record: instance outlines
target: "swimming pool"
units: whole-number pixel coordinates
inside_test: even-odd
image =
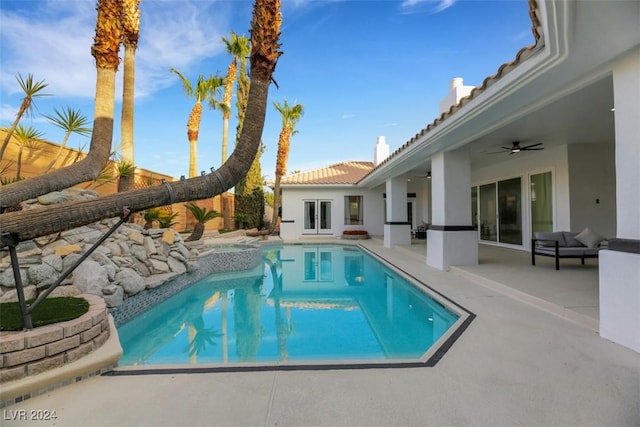
[[[118,366],[124,367],[201,366],[311,366],[362,365],[400,363],[428,363],[442,346],[468,318],[468,313],[438,295],[427,295],[425,286],[412,284],[410,279],[367,252],[353,245],[317,244],[297,244],[293,245],[271,245],[263,247],[263,263],[250,271],[213,274],[117,328],[124,353]]]

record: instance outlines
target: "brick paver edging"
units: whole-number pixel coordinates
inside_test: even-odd
[[[75,361],[99,348],[108,340],[110,333],[107,308],[103,299],[96,295],[84,294],[79,296],[89,301],[90,306],[88,312],[76,319],[40,327],[29,331],[11,332],[2,332],[0,336],[0,383],[4,384],[53,369]]]

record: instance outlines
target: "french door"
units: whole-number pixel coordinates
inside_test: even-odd
[[[303,234],[332,234],[332,200],[304,200],[304,215]]]

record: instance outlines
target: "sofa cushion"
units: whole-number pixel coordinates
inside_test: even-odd
[[[566,246],[564,238],[563,232],[535,232],[535,238],[543,240],[536,243],[540,246],[555,247],[555,241],[558,241],[558,246]]]
[[[583,247],[587,246],[585,245],[581,242],[580,241],[575,239],[575,236],[579,233],[575,233],[564,231],[563,234],[565,242],[566,247]]]
[[[600,242],[605,238],[592,231],[587,227],[581,232],[575,236],[575,239],[582,243],[589,248],[593,248],[597,247]]]

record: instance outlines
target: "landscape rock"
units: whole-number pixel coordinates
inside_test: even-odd
[[[56,269],[50,265],[45,263],[40,264],[29,267],[28,271],[28,275],[30,283],[35,285],[40,288],[42,287],[46,287],[52,284],[57,280],[60,275]]]
[[[172,272],[180,274],[185,272],[188,270],[187,269],[184,263],[172,257],[168,257],[167,263],[169,267]]]
[[[17,294],[17,289],[12,289],[2,294],[0,298],[0,303],[11,302],[18,302],[19,300]],[[24,289],[24,295],[26,300],[34,299],[37,295],[37,291],[36,286],[25,286]]]
[[[134,295],[144,290],[146,286],[144,278],[138,274],[135,270],[129,268],[125,268],[118,272],[115,277],[115,281],[124,291],[128,296]]]
[[[80,264],[73,272],[73,284],[80,289],[82,293],[87,293],[102,296],[102,289],[110,284],[107,273],[103,267],[95,261],[87,259]]]
[[[0,274],[0,286],[3,286],[11,288],[15,288],[16,285],[13,270],[11,266]],[[30,284],[29,282],[27,270],[21,268],[20,270],[19,268],[21,281],[24,287]]]
[[[109,308],[113,308],[117,307],[121,305],[124,299],[124,291],[121,287],[114,285],[110,285],[102,290],[110,293],[104,293],[102,296],[104,300],[107,307]]]
[[[49,255],[42,257],[42,263],[46,264],[50,266],[56,270],[58,272],[62,272],[63,270],[63,263],[62,259],[63,258],[58,255],[52,254],[53,255]]]
[[[65,286],[59,286],[54,289],[49,295],[49,297],[71,297],[80,295],[82,293],[76,286],[70,285]]]

